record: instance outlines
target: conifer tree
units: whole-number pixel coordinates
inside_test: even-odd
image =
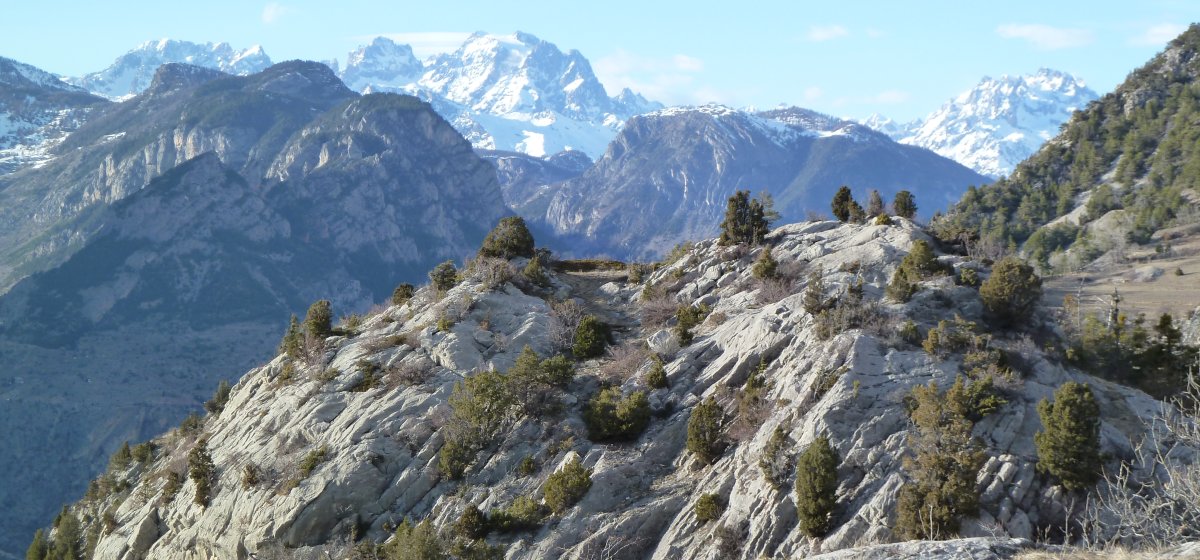
[[[762,250],[758,258],[755,262],[752,268],[752,275],[756,278],[762,280],[770,280],[778,277],[778,263],[772,256],[770,246],[766,246]]]
[[[836,498],[838,457],[826,436],[819,436],[798,458],[796,487],[797,497],[796,505],[800,528],[803,533],[811,537],[819,537],[825,535],[831,527]]]
[[[43,530],[39,528],[35,533],[34,538],[27,550],[26,555],[26,560],[45,560],[50,549],[48,541]]]
[[[194,499],[196,504],[206,507],[210,504],[212,488],[215,476],[215,467],[207,446],[207,438],[201,438],[188,454],[188,462],[189,477],[194,482],[196,489]]]
[[[985,310],[997,325],[1003,327],[1011,326],[1025,321],[1031,316],[1042,296],[1042,282],[1032,267],[1016,257],[1006,257],[993,267],[991,276],[980,285],[979,293]]]
[[[481,256],[495,258],[510,259],[514,257],[534,257],[535,242],[523,219],[518,216],[509,216],[501,219],[497,226],[486,236],[479,253]]]
[[[303,346],[303,336],[296,315],[292,314],[290,319],[289,326],[277,350],[279,354],[283,354],[292,359],[300,358]]]
[[[332,310],[330,301],[326,300],[319,300],[311,305],[306,314],[306,318],[304,322],[304,328],[307,333],[319,340],[323,340],[332,335]]]
[[[668,388],[669,382],[665,372],[665,368],[662,360],[659,356],[655,355],[652,359],[651,367],[647,373],[645,379],[646,384],[653,389]]]
[[[914,197],[910,191],[906,190],[902,190],[896,193],[892,206],[892,210],[895,215],[901,217],[908,219],[913,219],[918,209]]]
[[[707,464],[712,464],[724,452],[725,444],[723,429],[723,412],[714,398],[710,397],[694,408],[688,421],[687,449],[693,453],[699,460]]]
[[[407,302],[414,296],[415,288],[411,283],[402,283],[396,287],[391,296],[391,303],[394,305],[401,305]]]
[[[856,204],[853,199],[851,191],[848,186],[843,185],[837,191],[832,201],[832,212],[835,218],[842,222],[846,222],[850,220],[851,216],[851,204]]]
[[[452,260],[448,260],[436,266],[428,274],[429,278],[435,290],[439,292],[444,292],[454,287],[459,282],[458,271]]]
[[[1088,488],[1098,480],[1101,467],[1099,452],[1100,412],[1091,389],[1087,385],[1068,381],[1055,391],[1053,403],[1044,399],[1036,406],[1044,429],[1034,436],[1038,459],[1037,470],[1058,477],[1065,489],[1073,491]]]
[[[753,245],[762,244],[769,229],[769,224],[772,216],[778,216],[773,207],[773,200],[766,198],[762,200],[750,198],[749,191],[738,190],[727,200],[727,208],[724,219],[720,226],[722,231],[719,241],[720,245],[730,245],[744,243]]]

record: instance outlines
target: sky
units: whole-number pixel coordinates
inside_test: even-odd
[[[923,116],[987,76],[1027,74],[1046,67],[1073,73],[1101,94],[1111,90],[1191,23],[1200,21],[1200,0],[1052,0],[991,2],[895,0],[697,2],[607,0],[603,2],[525,0],[519,3],[465,0],[374,2],[370,1],[244,0],[89,2],[50,0],[27,2],[6,0],[0,12],[0,54],[61,75],[79,75],[107,67],[116,57],[143,42],[164,37],[200,42],[225,41],[238,49],[261,44],[272,59],[344,60],[348,52],[381,34],[412,45],[419,56],[452,50],[472,31],[507,35],[519,30],[584,54],[611,95],[626,87],[669,105],[715,102],[740,107],[770,108],[782,104],[796,105],[843,117],[862,118],[876,112],[902,122]]]

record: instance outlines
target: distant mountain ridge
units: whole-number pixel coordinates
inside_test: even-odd
[[[1080,79],[1064,72],[1043,68],[1033,74],[1018,76],[985,77],[973,88],[962,93],[923,119],[907,123],[897,123],[880,115],[873,115],[862,123],[904,143],[924,147],[991,177],[1010,175],[1016,165],[1034,153],[1047,141],[1057,134],[1061,125],[1069,120],[1073,112],[1082,109],[1099,96]]]
[[[118,58],[108,68],[78,77],[64,78],[67,82],[110,99],[120,100],[128,98],[139,93],[149,86],[159,66],[169,63],[182,63],[219,70],[228,74],[243,75],[259,72],[270,66],[272,62],[261,46],[256,45],[242,50],[236,50],[227,43],[199,43],[165,38],[145,42]]]
[[[677,243],[712,235],[721,221],[728,197],[738,190],[769,191],[784,221],[804,219],[809,213],[827,214],[834,191],[843,184],[853,186],[857,197],[865,198],[869,189],[878,189],[886,198],[905,188],[917,192],[925,213],[953,204],[969,185],[985,182],[987,178],[924,149],[899,144],[865,126],[801,108],[785,108],[751,114],[717,104],[697,107],[669,108],[631,118],[601,158],[579,176],[534,192],[526,188],[524,197],[509,196],[509,203],[521,214],[563,239],[562,243],[578,253],[604,253],[617,258],[657,258]]]

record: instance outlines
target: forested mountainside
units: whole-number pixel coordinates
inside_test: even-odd
[[[1200,120],[1200,52],[1200,25],[1193,25],[1155,58],[1134,72],[1114,91],[1093,102],[1065,125],[1061,133],[1015,170],[1011,176],[987,186],[969,190],[945,216],[933,222],[940,238],[964,240],[991,254],[1018,246],[1044,270],[1072,270],[1085,266],[1106,253],[1124,251],[1126,247],[1160,241],[1153,234],[1165,228],[1200,223]]]

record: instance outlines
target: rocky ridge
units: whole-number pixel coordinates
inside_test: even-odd
[[[479,268],[442,296],[422,287],[412,300],[369,317],[349,334],[325,340],[325,352],[308,367],[282,355],[241,377],[222,411],[154,441],[158,451],[145,463],[114,469],[108,476],[132,483],[132,488],[90,498],[73,507],[84,519],[108,515],[112,522],[95,549],[99,558],[247,558],[251,553],[344,554],[350,535],[382,541],[403,518],[428,519],[437,527],[449,528],[469,504],[487,511],[520,496],[538,496],[547,476],[575,456],[591,469],[591,488],[579,503],[535,530],[490,538],[507,549],[506,558],[590,558],[599,553],[634,558],[791,558],[893,541],[897,493],[906,480],[902,465],[912,430],[902,399],[912,387],[933,382],[948,387],[959,371],[959,357],[936,358],[894,336],[898,320],[912,320],[923,330],[954,314],[980,322],[981,306],[977,292],[946,277],[928,281],[910,304],[881,304],[877,322],[826,337],[804,305],[800,285],[773,295],[750,275],[753,252],[707,241],[649,275],[645,282],[664,288],[671,304],[704,304],[712,309],[691,343],[681,346],[669,330],[636,320],[642,286],[614,279],[593,290],[576,274],[552,274],[548,288],[519,287]],[[647,431],[631,444],[592,444],[579,414],[584,399],[605,379],[627,392],[644,388],[645,354],[612,372],[610,359],[584,362],[561,398],[562,415],[520,418],[477,456],[461,482],[439,475],[437,464],[453,385],[482,368],[507,369],[525,344],[544,356],[559,351],[554,334],[556,317],[549,300],[570,298],[616,325],[619,343],[642,343],[663,357],[670,388],[648,391],[654,417]],[[964,520],[962,535],[1031,538],[1062,521],[1068,496],[1035,473],[1032,435],[1040,428],[1034,404],[1067,380],[1085,382],[1095,391],[1102,413],[1102,451],[1112,457],[1129,457],[1131,443],[1143,437],[1160,404],[1142,393],[1069,370],[1018,335],[995,333],[994,345],[1019,352],[1018,374],[1002,387],[1007,403],[974,426],[989,456],[976,481],[982,504],[977,517]],[[889,225],[859,226],[828,222],[795,223],[772,231],[773,255],[793,278],[818,272],[832,297],[861,279],[865,301],[876,302],[904,253],[926,234],[904,219]],[[818,435],[827,435],[840,457],[834,529],[821,541],[798,533],[790,482],[779,492],[765,480],[757,462],[777,425],[788,435],[785,453],[793,457]],[[684,450],[689,414],[703,398],[714,397],[732,418],[740,389],[756,369],[764,382],[766,412],[729,433],[732,445],[711,467],[699,463]],[[195,485],[185,482],[173,498],[165,498],[163,473],[180,472],[186,453],[203,433],[218,473],[211,505],[194,505]],[[727,504],[717,521],[698,523],[692,507],[702,493],[717,493]],[[979,267],[962,257],[947,255],[939,260],[958,269]],[[513,474],[525,457],[534,459],[531,475]],[[248,464],[261,474],[253,482],[238,484]],[[383,372],[382,383],[371,386],[368,371]],[[1049,319],[1039,312],[1034,325]]]

